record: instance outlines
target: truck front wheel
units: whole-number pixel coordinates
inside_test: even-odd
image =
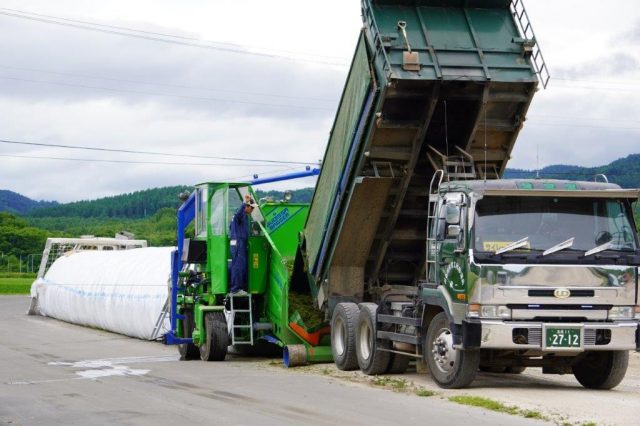
[[[373,303],[362,303],[360,306],[360,312],[356,334],[356,351],[358,364],[362,372],[368,375],[376,375],[385,373],[390,363],[390,353],[386,351],[378,351],[376,332],[376,317],[377,305]]]
[[[347,371],[356,369],[358,365],[356,354],[355,344],[356,324],[358,320],[359,312],[358,306],[354,303],[339,303],[335,308],[332,316],[331,325],[331,348],[334,361],[337,367],[341,370]]]
[[[617,386],[623,379],[627,371],[629,359],[629,355],[628,351],[587,351],[579,361],[573,364],[572,369],[574,375],[580,384],[586,388],[595,389],[611,389]]]
[[[448,389],[466,387],[473,381],[478,370],[480,361],[480,350],[462,350],[453,348],[453,335],[450,329],[447,315],[442,312],[435,316],[429,325],[423,346],[423,350],[431,375],[438,386]]]

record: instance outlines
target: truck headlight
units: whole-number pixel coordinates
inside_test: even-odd
[[[467,314],[469,318],[476,318],[499,319],[511,319],[511,309],[506,306],[502,305],[485,305],[471,304],[468,309]]]
[[[511,309],[506,306],[500,305],[482,305],[480,309],[480,317],[483,318],[506,319],[511,319]]]
[[[608,319],[613,320],[626,320],[633,319],[635,315],[635,308],[628,306],[616,306],[609,309]]]

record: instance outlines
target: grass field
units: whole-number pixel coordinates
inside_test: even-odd
[[[0,294],[27,294],[30,292],[30,288],[35,278],[10,278],[0,277]]]

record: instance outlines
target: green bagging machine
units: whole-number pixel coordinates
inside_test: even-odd
[[[164,337],[167,344],[178,344],[182,359],[224,360],[229,345],[241,354],[271,354],[279,347],[283,348],[285,366],[300,365],[309,361],[331,361],[328,331],[324,316],[320,311],[309,309],[311,298],[300,258],[296,258],[298,239],[308,215],[308,204],[267,200],[254,210],[250,219],[250,235],[248,239],[248,261],[247,294],[229,294],[230,264],[234,242],[229,234],[229,222],[247,194],[256,199],[249,183],[200,183],[178,211],[178,247],[173,260],[173,283],[170,297],[172,330]],[[187,226],[194,221],[193,237],[184,240]]]

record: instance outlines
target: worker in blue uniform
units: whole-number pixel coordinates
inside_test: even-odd
[[[246,194],[244,203],[237,209],[230,224],[231,250],[232,259],[231,266],[230,292],[234,294],[246,294],[247,287],[248,253],[249,221],[249,217],[257,205],[253,199]]]

